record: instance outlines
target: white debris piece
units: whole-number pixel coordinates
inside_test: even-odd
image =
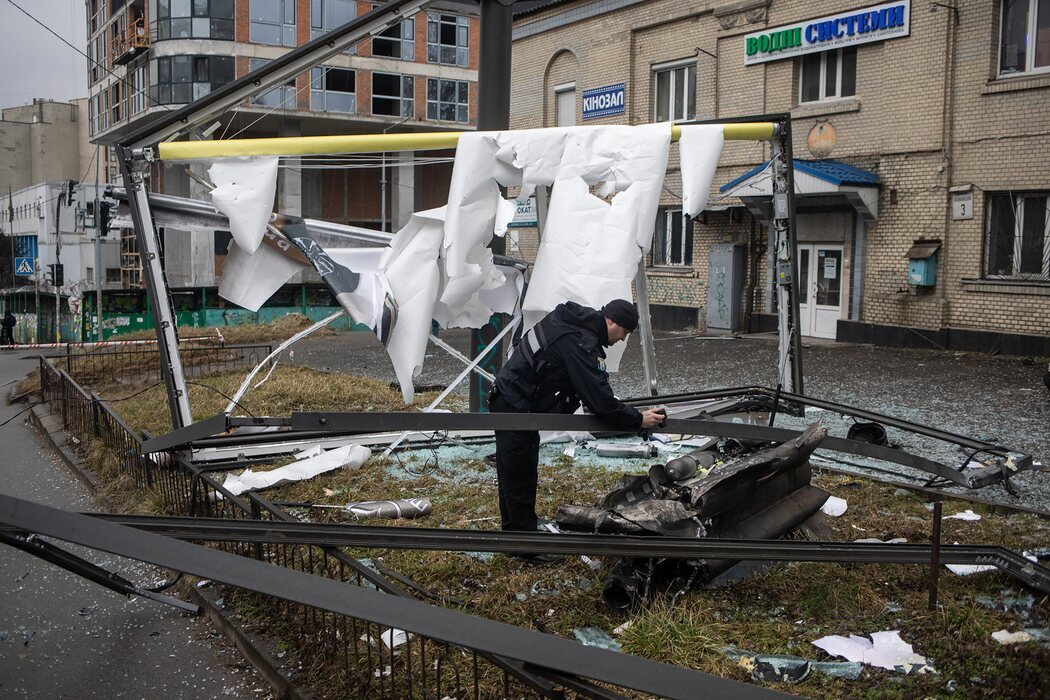
[[[901,639],[898,630],[873,632],[870,638],[856,635],[844,636],[825,636],[811,643],[833,656],[841,656],[852,662],[859,662],[876,667],[908,673],[914,671],[918,673],[936,672],[927,663],[926,658],[914,652],[912,646]]]
[[[821,511],[828,516],[838,517],[844,514],[847,509],[847,500],[834,496],[830,496],[827,500],[821,507]]]
[[[886,541],[876,538],[862,538],[853,541],[856,543],[891,544],[903,544],[908,542],[907,538],[894,538]]]
[[[713,177],[724,145],[724,134],[722,124],[712,125],[680,125],[681,133],[679,144],[680,151],[683,206],[684,213],[692,218],[698,216],[706,207]]]
[[[974,513],[971,509],[964,510],[966,511],[943,517],[943,519],[955,519],[965,521],[980,521],[981,515]]]
[[[288,465],[269,471],[257,472],[247,469],[239,475],[228,474],[223,486],[234,495],[239,495],[249,491],[254,491],[288,483],[311,479],[320,474],[340,468],[359,469],[371,454],[369,449],[359,445],[351,444],[300,460]]]
[[[410,637],[409,633],[399,629],[393,628],[389,628],[380,633],[380,638],[387,648],[393,648],[406,643]],[[372,643],[372,638],[367,634],[360,636],[360,640],[366,643]],[[388,671],[385,675],[390,675]]]
[[[279,158],[275,156],[217,159],[208,171],[211,181],[216,187],[211,193],[212,201],[216,209],[228,217],[232,236],[242,250],[249,255],[255,252],[259,247],[272,213],[276,191]]]
[[[996,567],[992,565],[971,565],[949,564],[945,566],[954,574],[962,576],[966,576],[990,571],[994,571]]]
[[[1036,641],[1034,636],[1023,630],[1011,633],[1004,629],[992,633],[991,637],[1002,645],[1008,645]]]

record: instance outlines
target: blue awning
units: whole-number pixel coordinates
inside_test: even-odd
[[[810,175],[836,186],[866,186],[877,187],[880,183],[880,179],[877,174],[834,160],[811,160],[793,159],[795,171]],[[720,187],[720,192],[724,192],[746,181],[763,171],[770,163],[766,162],[756,167],[744,174]]]

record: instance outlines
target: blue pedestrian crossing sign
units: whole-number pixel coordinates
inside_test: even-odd
[[[35,261],[33,257],[15,257],[15,276],[33,276],[35,272]]]

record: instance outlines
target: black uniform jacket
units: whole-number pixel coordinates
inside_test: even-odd
[[[496,384],[499,395],[516,409],[523,412],[574,412],[582,401],[588,410],[615,428],[634,430],[641,426],[641,413],[623,403],[614,396],[605,367],[604,347],[608,341],[607,327],[600,312],[573,302],[567,302],[558,306],[540,322],[547,344],[537,352],[531,364],[522,348],[523,341],[497,375]]]

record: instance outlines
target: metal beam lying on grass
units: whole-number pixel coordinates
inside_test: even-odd
[[[341,413],[297,412],[288,417],[264,418],[233,417],[221,414],[144,442],[142,451],[150,453],[185,447],[203,447],[212,444],[204,440],[235,427],[278,426],[291,429],[253,435],[257,441],[285,441],[295,439],[300,432],[313,436],[323,433],[334,435],[368,434],[398,430],[413,432],[467,430],[533,430],[609,432],[609,426],[597,417],[586,415],[491,413]],[[970,489],[981,488],[1004,479],[1002,468],[986,467],[963,471],[936,461],[895,448],[829,435],[819,449],[874,458],[924,471]],[[707,420],[669,418],[664,425],[662,431],[690,435],[707,435],[749,440],[785,442],[798,436],[801,431],[758,425]],[[1017,471],[1032,468],[1032,460],[1027,457],[1016,461]],[[1000,447],[982,443],[984,451],[999,455],[1008,454]]]
[[[91,518],[181,539],[219,542],[274,543],[366,548],[630,557],[901,564],[930,564],[933,545],[707,538],[645,537],[618,535],[524,532],[339,524],[234,520],[230,519],[89,514]],[[989,565],[1044,593],[1050,593],[1050,570],[1010,549],[996,545],[940,545],[940,560],[942,564]]]
[[[258,561],[0,494],[0,522],[21,531],[39,534],[213,580],[312,607],[419,634],[432,639],[517,660],[544,669],[587,678],[669,698],[694,698],[703,693],[719,698],[788,697],[771,690],[620,653],[581,645],[577,642],[350,585]]]

